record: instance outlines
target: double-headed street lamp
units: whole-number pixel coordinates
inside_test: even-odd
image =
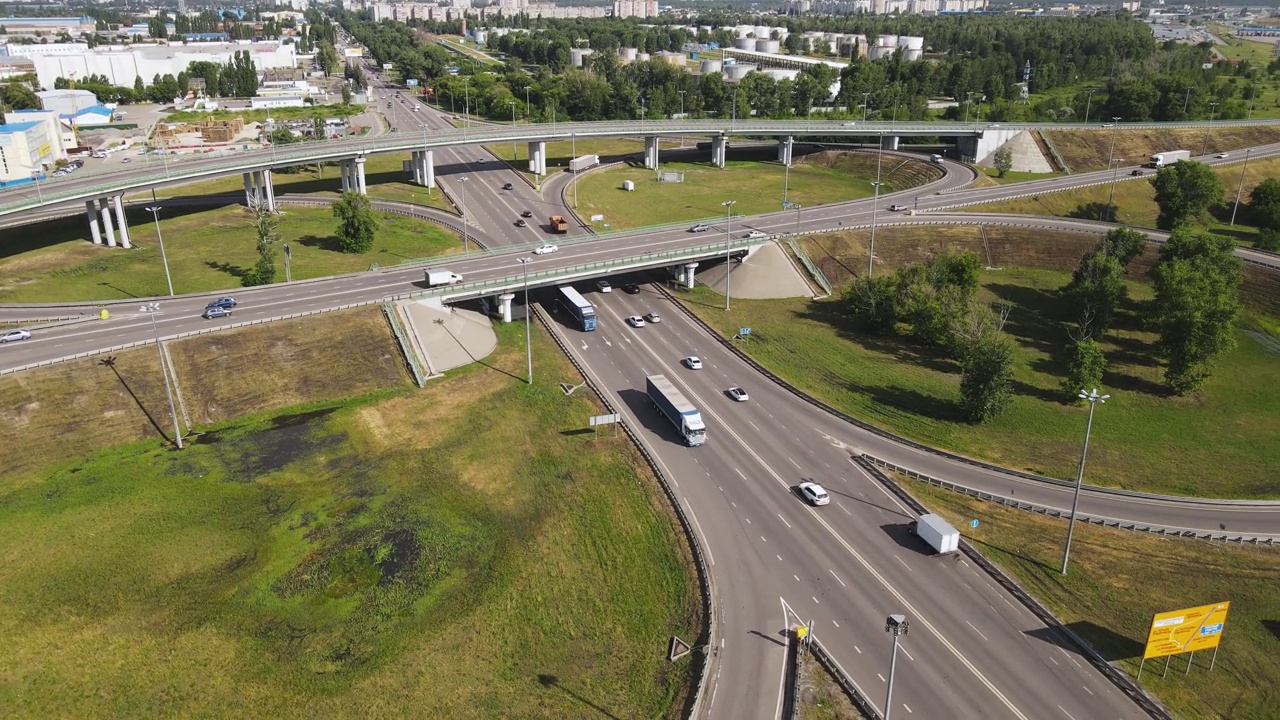
[[[721,203],[726,209],[726,236],[725,294],[725,310],[730,311],[730,252],[731,230],[731,208],[737,202],[734,200],[730,200]]]
[[[162,208],[158,205],[154,205],[146,208],[146,210],[152,213],[154,218],[157,234],[158,242],[162,257],[162,263],[164,268],[170,297],[174,295],[174,291],[162,237],[158,214]],[[155,198],[153,190],[153,202]]]
[[[531,345],[531,333],[530,326],[531,306],[529,302],[527,268],[533,258],[517,258],[522,267],[523,274],[524,294],[526,322],[526,344],[527,356],[528,378],[527,382],[531,386],[533,379]]]
[[[1104,403],[1111,396],[1098,394],[1096,388],[1087,393],[1083,390],[1079,390],[1078,397],[1089,402],[1090,406],[1082,455],[1079,466],[1068,530],[1064,551],[1061,572],[1064,576],[1067,571],[1075,521],[1087,455],[1093,417],[1097,404]]]
[[[516,113],[515,106],[516,102],[513,100],[508,102],[511,108],[512,114],[513,133],[516,123]],[[513,136],[513,162],[518,161],[517,144]]]
[[[152,302],[141,305],[140,310],[150,315],[156,342],[163,379],[174,429],[174,438],[178,450],[183,448],[181,432],[177,416],[164,353],[155,319],[155,315],[160,309],[159,303]]]
[[[883,716],[884,720],[890,720],[892,703],[892,696],[896,666],[896,659],[899,643],[899,636],[908,635],[910,624],[903,614],[891,614],[886,620],[885,630],[893,635],[893,648],[891,656],[891,662],[887,684],[887,692]]]

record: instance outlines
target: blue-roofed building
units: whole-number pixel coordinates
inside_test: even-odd
[[[59,159],[65,157],[59,124],[53,113],[35,111],[27,113],[13,113],[7,118],[12,121],[0,125],[0,187],[32,182],[36,175],[43,175]]]

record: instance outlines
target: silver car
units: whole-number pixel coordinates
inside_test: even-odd
[[[0,335],[0,343],[5,343],[23,340],[31,338],[31,332],[24,329],[17,329],[6,332],[2,335]]]

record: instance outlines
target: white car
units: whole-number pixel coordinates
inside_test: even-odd
[[[610,283],[606,280],[601,280],[596,283],[597,291],[604,293],[611,293],[612,288]]]
[[[798,485],[799,492],[807,501],[816,506],[820,506],[829,504],[830,498],[825,489],[815,483],[809,482],[805,482]]]
[[[746,402],[749,398],[748,393],[743,388],[734,386],[728,389],[727,394],[734,400],[738,402]]]
[[[0,343],[7,343],[12,341],[16,341],[30,339],[31,335],[30,331],[23,329],[19,329],[9,331],[0,336]]]
[[[752,230],[746,234],[742,237],[750,239],[759,239],[769,237],[766,233],[756,230]]]
[[[554,253],[558,251],[558,246],[550,243],[546,243],[533,250],[533,254],[540,255]]]
[[[640,316],[631,316],[627,318],[626,322],[633,327],[636,328],[644,327],[646,323],[645,319]]]
[[[658,313],[651,312],[644,316],[644,318],[648,323],[655,324],[661,323],[661,318]]]
[[[690,356],[683,359],[682,361],[689,369],[698,370],[702,369],[703,364],[700,358],[696,356]]]
[[[689,228],[689,232],[696,233],[701,233],[709,231],[711,228],[709,225],[700,223]]]
[[[1230,157],[1229,153],[1223,152],[1225,153],[1219,153],[1214,157],[1218,158],[1222,158],[1224,159]]]

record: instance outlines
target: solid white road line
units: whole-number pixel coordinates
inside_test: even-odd
[[[829,570],[833,576],[839,583],[843,587],[848,587],[844,582],[833,570]]]
[[[787,522],[783,516],[779,513],[778,516],[786,526],[790,529],[792,526]]]
[[[974,630],[979,636],[983,638],[983,640],[989,642],[989,639],[969,621],[965,620],[966,624]]]

